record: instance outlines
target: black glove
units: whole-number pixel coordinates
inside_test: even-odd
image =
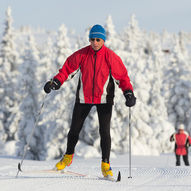
[[[124,93],[124,95],[126,99],[126,106],[131,107],[135,105],[136,103],[136,96],[135,98],[134,94],[132,90],[125,90]]]
[[[60,88],[61,84],[61,82],[57,79],[56,78],[52,80],[47,82],[44,87],[44,90],[47,94],[51,92],[51,88],[53,90],[58,90]]]
[[[188,140],[188,138],[186,142],[186,146],[188,149],[190,145],[191,147],[191,145]]]
[[[174,140],[174,135],[173,133],[170,137],[170,142],[173,142]]]

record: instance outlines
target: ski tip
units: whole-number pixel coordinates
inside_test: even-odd
[[[122,181],[121,180],[121,174],[119,170],[118,174],[116,182]]]
[[[22,172],[21,168],[21,164],[19,162],[18,164],[18,170]]]

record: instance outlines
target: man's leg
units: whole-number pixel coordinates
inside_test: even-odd
[[[188,154],[184,155],[183,154],[183,159],[186,166],[189,166]]]
[[[100,124],[99,130],[101,139],[101,143],[102,157],[102,161],[110,163],[109,162],[111,146],[110,125],[111,118],[112,112],[112,105],[110,104],[99,104],[98,106],[97,104],[97,109],[99,121],[99,126]]]
[[[79,138],[79,134],[82,128],[84,122],[92,107],[92,105],[90,104],[84,104],[76,103],[73,110],[73,113],[71,126],[68,134],[68,138],[66,154],[74,154],[75,147],[77,143]]]
[[[72,121],[69,133],[68,132],[68,137],[67,150],[65,154],[60,161],[56,164],[55,169],[58,170],[63,170],[66,166],[70,166],[71,162],[72,163],[75,147],[78,141],[80,131],[81,131],[84,121],[88,114],[91,109],[92,105],[84,104],[82,104],[76,103],[74,107],[72,119]]]
[[[113,176],[113,173],[109,163],[110,157],[111,143],[110,128],[110,124],[112,112],[112,105],[110,104],[99,104],[101,105],[97,105],[97,109],[99,121],[100,128],[99,129],[101,139],[101,143],[102,156],[102,160],[101,167],[102,173],[104,177]]]
[[[177,155],[176,153],[176,166],[180,166],[180,155]]]

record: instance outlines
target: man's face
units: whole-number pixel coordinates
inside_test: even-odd
[[[100,38],[92,38],[88,41],[90,41],[91,47],[92,47],[94,51],[99,51],[97,50],[101,49],[102,45],[103,47],[104,41],[104,40]]]
[[[179,133],[184,133],[184,130],[183,129],[179,129]]]

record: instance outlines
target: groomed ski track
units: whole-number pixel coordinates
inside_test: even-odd
[[[100,163],[100,158],[90,158],[86,159],[77,157],[74,157],[73,163],[68,170],[88,175],[86,177],[61,174],[45,173],[19,173],[18,178],[15,178],[17,170],[17,165],[20,160],[8,157],[0,157],[0,186],[3,191],[11,191],[15,190],[24,191],[66,191],[70,190],[81,191],[101,191],[103,190],[118,191],[122,190],[127,191],[133,190],[140,191],[152,190],[153,191],[187,191],[191,190],[191,167],[185,167],[182,163],[181,167],[174,167],[175,159],[173,153],[172,155],[150,156],[132,156],[132,167],[131,172],[132,178],[128,178],[129,174],[128,155],[124,155],[111,159],[111,163],[114,174],[115,177],[120,169],[122,177],[121,182],[113,182],[105,180],[101,178]],[[23,164],[22,169],[27,171],[49,169],[53,167],[56,161],[37,161],[25,160]]]

